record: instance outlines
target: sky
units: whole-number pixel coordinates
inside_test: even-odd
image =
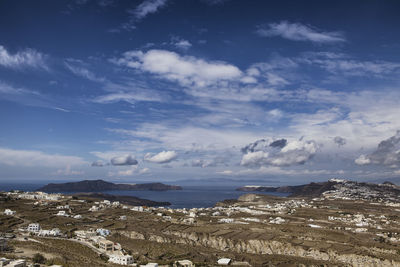
[[[400,173],[400,1],[333,1],[157,0],[56,0],[1,0],[0,7],[0,182],[100,179],[119,181],[162,181],[230,179],[246,182],[255,180],[279,184],[294,184],[338,178],[366,181],[381,179],[399,179]]]

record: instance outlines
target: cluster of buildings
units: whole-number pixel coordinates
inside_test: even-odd
[[[22,192],[24,193],[18,192],[7,192],[6,194],[14,198],[24,199],[35,200],[39,200],[56,201],[60,200],[64,197],[60,194],[50,194],[43,192]]]
[[[331,179],[328,181],[337,183],[332,190],[326,191],[322,194],[324,198],[331,200],[339,199],[346,200],[364,200],[372,202],[385,203],[390,206],[395,206],[400,207],[398,195],[400,191],[400,187],[389,183],[379,184],[366,183],[362,183],[351,181],[344,180],[340,179]]]
[[[112,202],[108,200],[104,200],[100,202],[96,201],[92,207],[88,210],[93,212],[98,211],[107,208],[112,207],[117,208],[115,207],[120,207],[121,205],[119,201],[116,201]]]
[[[80,241],[91,245],[97,247],[102,252],[106,254],[109,258],[109,262],[122,265],[133,265],[135,266],[133,257],[124,253],[124,251],[119,243],[115,243],[111,241],[106,239],[106,236],[110,235],[110,231],[106,229],[100,228],[95,230],[93,229],[87,231],[83,230],[79,230],[75,231],[76,238]]]
[[[41,229],[40,223],[30,223],[26,229],[22,229],[20,230],[26,231],[35,235],[42,237],[58,237],[62,235],[61,230],[57,228],[49,229],[51,230]]]

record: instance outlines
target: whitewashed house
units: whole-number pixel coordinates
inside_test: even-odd
[[[123,265],[129,265],[134,263],[133,257],[129,255],[117,255],[111,254],[108,261],[112,263]]]
[[[231,259],[227,258],[222,258],[217,261],[218,265],[229,265],[231,263]]]
[[[15,214],[16,212],[17,211],[13,211],[9,209],[5,209],[4,214],[5,215],[11,216]]]
[[[29,223],[27,230],[30,232],[39,232],[41,228],[39,223],[31,223],[30,225]]]

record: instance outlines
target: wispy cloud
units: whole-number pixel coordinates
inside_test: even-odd
[[[86,68],[81,61],[77,60],[75,60],[69,59],[71,60],[66,60],[64,63],[67,69],[77,76],[96,82],[104,82],[107,80],[103,77],[99,77],[91,71]]]
[[[59,167],[79,165],[84,165],[89,164],[80,157],[74,156],[68,156],[56,154],[48,154],[44,152],[40,151],[32,150],[18,150],[6,148],[0,148],[0,163],[13,166],[30,166],[53,167]]]
[[[135,93],[115,93],[104,95],[99,96],[93,99],[93,102],[97,103],[106,104],[120,102],[120,101],[124,101],[128,103],[133,104],[140,101],[153,102],[161,102],[162,100],[159,96],[155,95],[148,94],[145,92],[137,92]]]
[[[282,21],[278,23],[271,23],[266,26],[260,26],[256,32],[261,36],[266,37],[272,37],[279,36],[286,39],[296,41],[308,41],[316,43],[334,43],[347,41],[344,36],[341,32],[326,32],[318,30],[300,23],[291,23],[286,21]]]
[[[347,76],[362,76],[373,75],[378,76],[390,74],[400,71],[400,63],[380,60],[373,61],[363,60],[359,60],[348,55],[342,53],[322,52],[309,52],[304,54],[296,60],[297,62],[317,66],[327,71],[332,73],[339,74]]]
[[[189,49],[193,45],[187,40],[183,39],[179,37],[172,37],[170,43],[177,48],[185,51]]]
[[[0,66],[13,69],[18,70],[28,67],[48,70],[48,67],[46,63],[46,55],[43,54],[33,49],[27,49],[19,51],[13,54],[8,51],[4,46],[0,45]]]
[[[135,16],[138,19],[142,19],[146,17],[146,16],[150,14],[155,13],[161,8],[165,6],[168,0],[144,0],[140,5],[135,8],[132,12]]]
[[[72,166],[68,164],[65,168],[66,169],[59,169],[53,174],[58,175],[69,176],[78,175],[82,175],[86,172],[79,170],[74,170],[70,167]]]
[[[24,105],[29,106],[40,107],[47,108],[64,112],[71,112],[64,108],[60,107],[57,103],[47,96],[37,91],[36,91],[21,87],[17,87],[13,85],[8,84],[0,80],[0,99],[3,99]]]

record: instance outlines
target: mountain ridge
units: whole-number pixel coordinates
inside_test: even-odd
[[[37,189],[37,191],[50,192],[94,192],[109,191],[114,190],[119,191],[123,190],[128,191],[141,191],[145,190],[154,191],[180,190],[182,190],[182,187],[174,185],[168,185],[161,183],[155,183],[133,184],[120,184],[109,182],[99,179],[97,180],[84,180],[76,182],[58,183],[50,183],[44,186]]]

